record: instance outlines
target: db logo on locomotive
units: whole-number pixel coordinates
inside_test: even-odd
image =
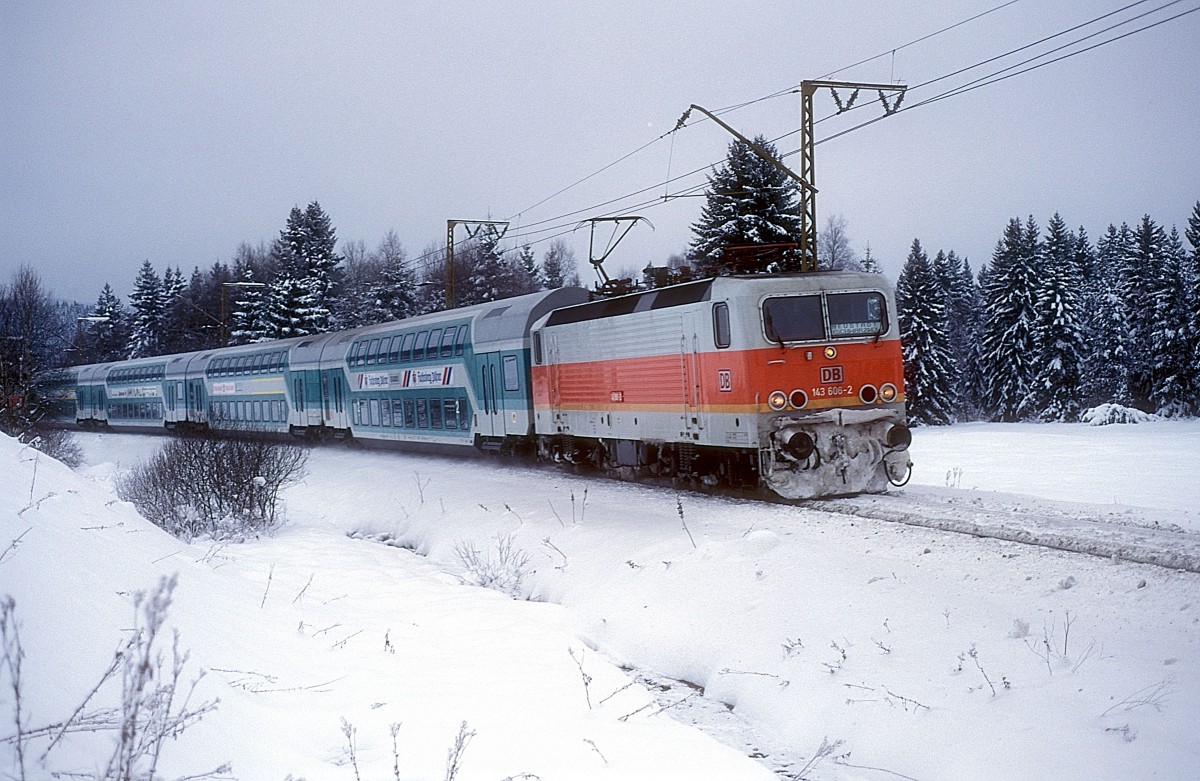
[[[834,384],[843,382],[843,367],[839,365],[837,366],[828,366],[820,367],[820,382],[823,384]]]

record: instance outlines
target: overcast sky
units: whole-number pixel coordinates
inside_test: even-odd
[[[239,242],[272,242],[293,206],[319,200],[342,239],[375,244],[394,229],[412,258],[445,239],[446,219],[504,219],[542,255],[549,237],[563,231],[586,260],[588,231],[571,229],[586,216],[639,213],[654,224],[635,228],[613,255],[610,269],[637,269],[686,250],[702,198],[662,199],[702,184],[707,167],[723,158],[730,135],[709,121],[663,137],[692,102],[714,110],[783,93],[722,116],[740,132],[776,138],[783,153],[798,148],[799,97],[786,91],[810,77],[920,85],[1127,6],[1119,0],[1020,0],[923,42],[904,45],[1003,4],[1004,0],[905,3],[822,0],[775,2],[379,2],[0,2],[0,282],[22,263],[35,267],[54,294],[92,303],[106,281],[124,298],[143,260],[189,271],[231,258]],[[1134,222],[1146,213],[1181,230],[1200,194],[1200,154],[1197,150],[1200,12],[955,98],[919,106],[821,144],[824,139],[883,113],[873,94],[860,96],[861,109],[817,124],[816,171],[818,221],[841,214],[858,253],[868,245],[894,279],[913,240],[968,255],[976,269],[988,260],[1008,218],[1033,215],[1043,227],[1055,210],[1096,238],[1109,223]],[[1147,0],[1100,23],[978,69],[909,92],[906,108],[1042,51],[1167,4],[1166,8],[1066,52],[1200,6],[1200,0]],[[826,91],[815,99],[817,120],[833,114],[834,101]]]

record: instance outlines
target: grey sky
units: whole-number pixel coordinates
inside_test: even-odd
[[[1001,4],[1002,0],[959,2],[633,2],[464,3],[0,2],[0,224],[5,240],[0,282],[28,262],[57,295],[93,303],[106,280],[125,298],[142,260],[189,271],[231,258],[239,242],[273,241],[293,206],[319,200],[342,239],[374,245],[393,228],[412,257],[445,238],[446,218],[514,220],[510,234],[563,225],[582,260],[587,254],[587,230],[569,231],[582,218],[628,209],[656,226],[635,228],[613,256],[613,268],[639,268],[685,249],[702,200],[657,198],[703,182],[700,174],[664,187],[664,180],[719,162],[731,137],[708,121],[657,141],[692,102],[713,110],[773,94],[901,45]],[[1107,225],[1150,216],[1181,229],[1200,194],[1200,155],[1196,151],[1199,12],[1104,47],[952,99],[909,110],[816,147],[819,219],[841,213],[858,252],[868,244],[894,278],[915,236],[931,251],[954,248],[978,266],[987,260],[1008,218],[1033,214],[1042,226],[1056,210],[1095,239]],[[1120,0],[1021,0],[969,24],[836,75],[840,79],[922,83],[1125,6]],[[799,96],[785,95],[723,115],[740,132],[778,137],[798,127]],[[880,113],[877,103],[817,125],[818,141]],[[997,68],[993,66],[909,93],[910,105]],[[1116,33],[1200,6],[1200,0],[1183,0]],[[1109,24],[1164,5],[1167,0],[1151,0],[1113,17]],[[644,150],[535,207],[539,202],[647,144]],[[828,92],[817,95],[816,117],[833,113]],[[778,143],[783,152],[798,147],[794,134]]]

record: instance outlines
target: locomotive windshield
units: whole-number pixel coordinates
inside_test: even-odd
[[[887,329],[884,300],[883,296],[876,292],[856,292],[852,293],[828,294],[827,303],[831,338],[835,338],[882,335]]]
[[[821,308],[821,299],[819,295],[769,298],[763,304],[764,322],[768,340],[775,342],[822,340],[824,336],[824,327]]]
[[[821,295],[774,297],[763,302],[763,313],[766,338],[773,342],[817,341],[882,335],[888,328],[884,296],[877,292],[852,292]],[[825,312],[821,311],[823,299]]]

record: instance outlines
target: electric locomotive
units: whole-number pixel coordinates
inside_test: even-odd
[[[554,310],[532,327],[535,436],[543,458],[591,465],[630,478],[646,475],[767,489],[788,499],[882,491],[888,483],[902,484],[911,466],[906,451],[912,438],[906,425],[900,343],[892,291],[880,274],[816,272],[802,274],[719,277]]]

